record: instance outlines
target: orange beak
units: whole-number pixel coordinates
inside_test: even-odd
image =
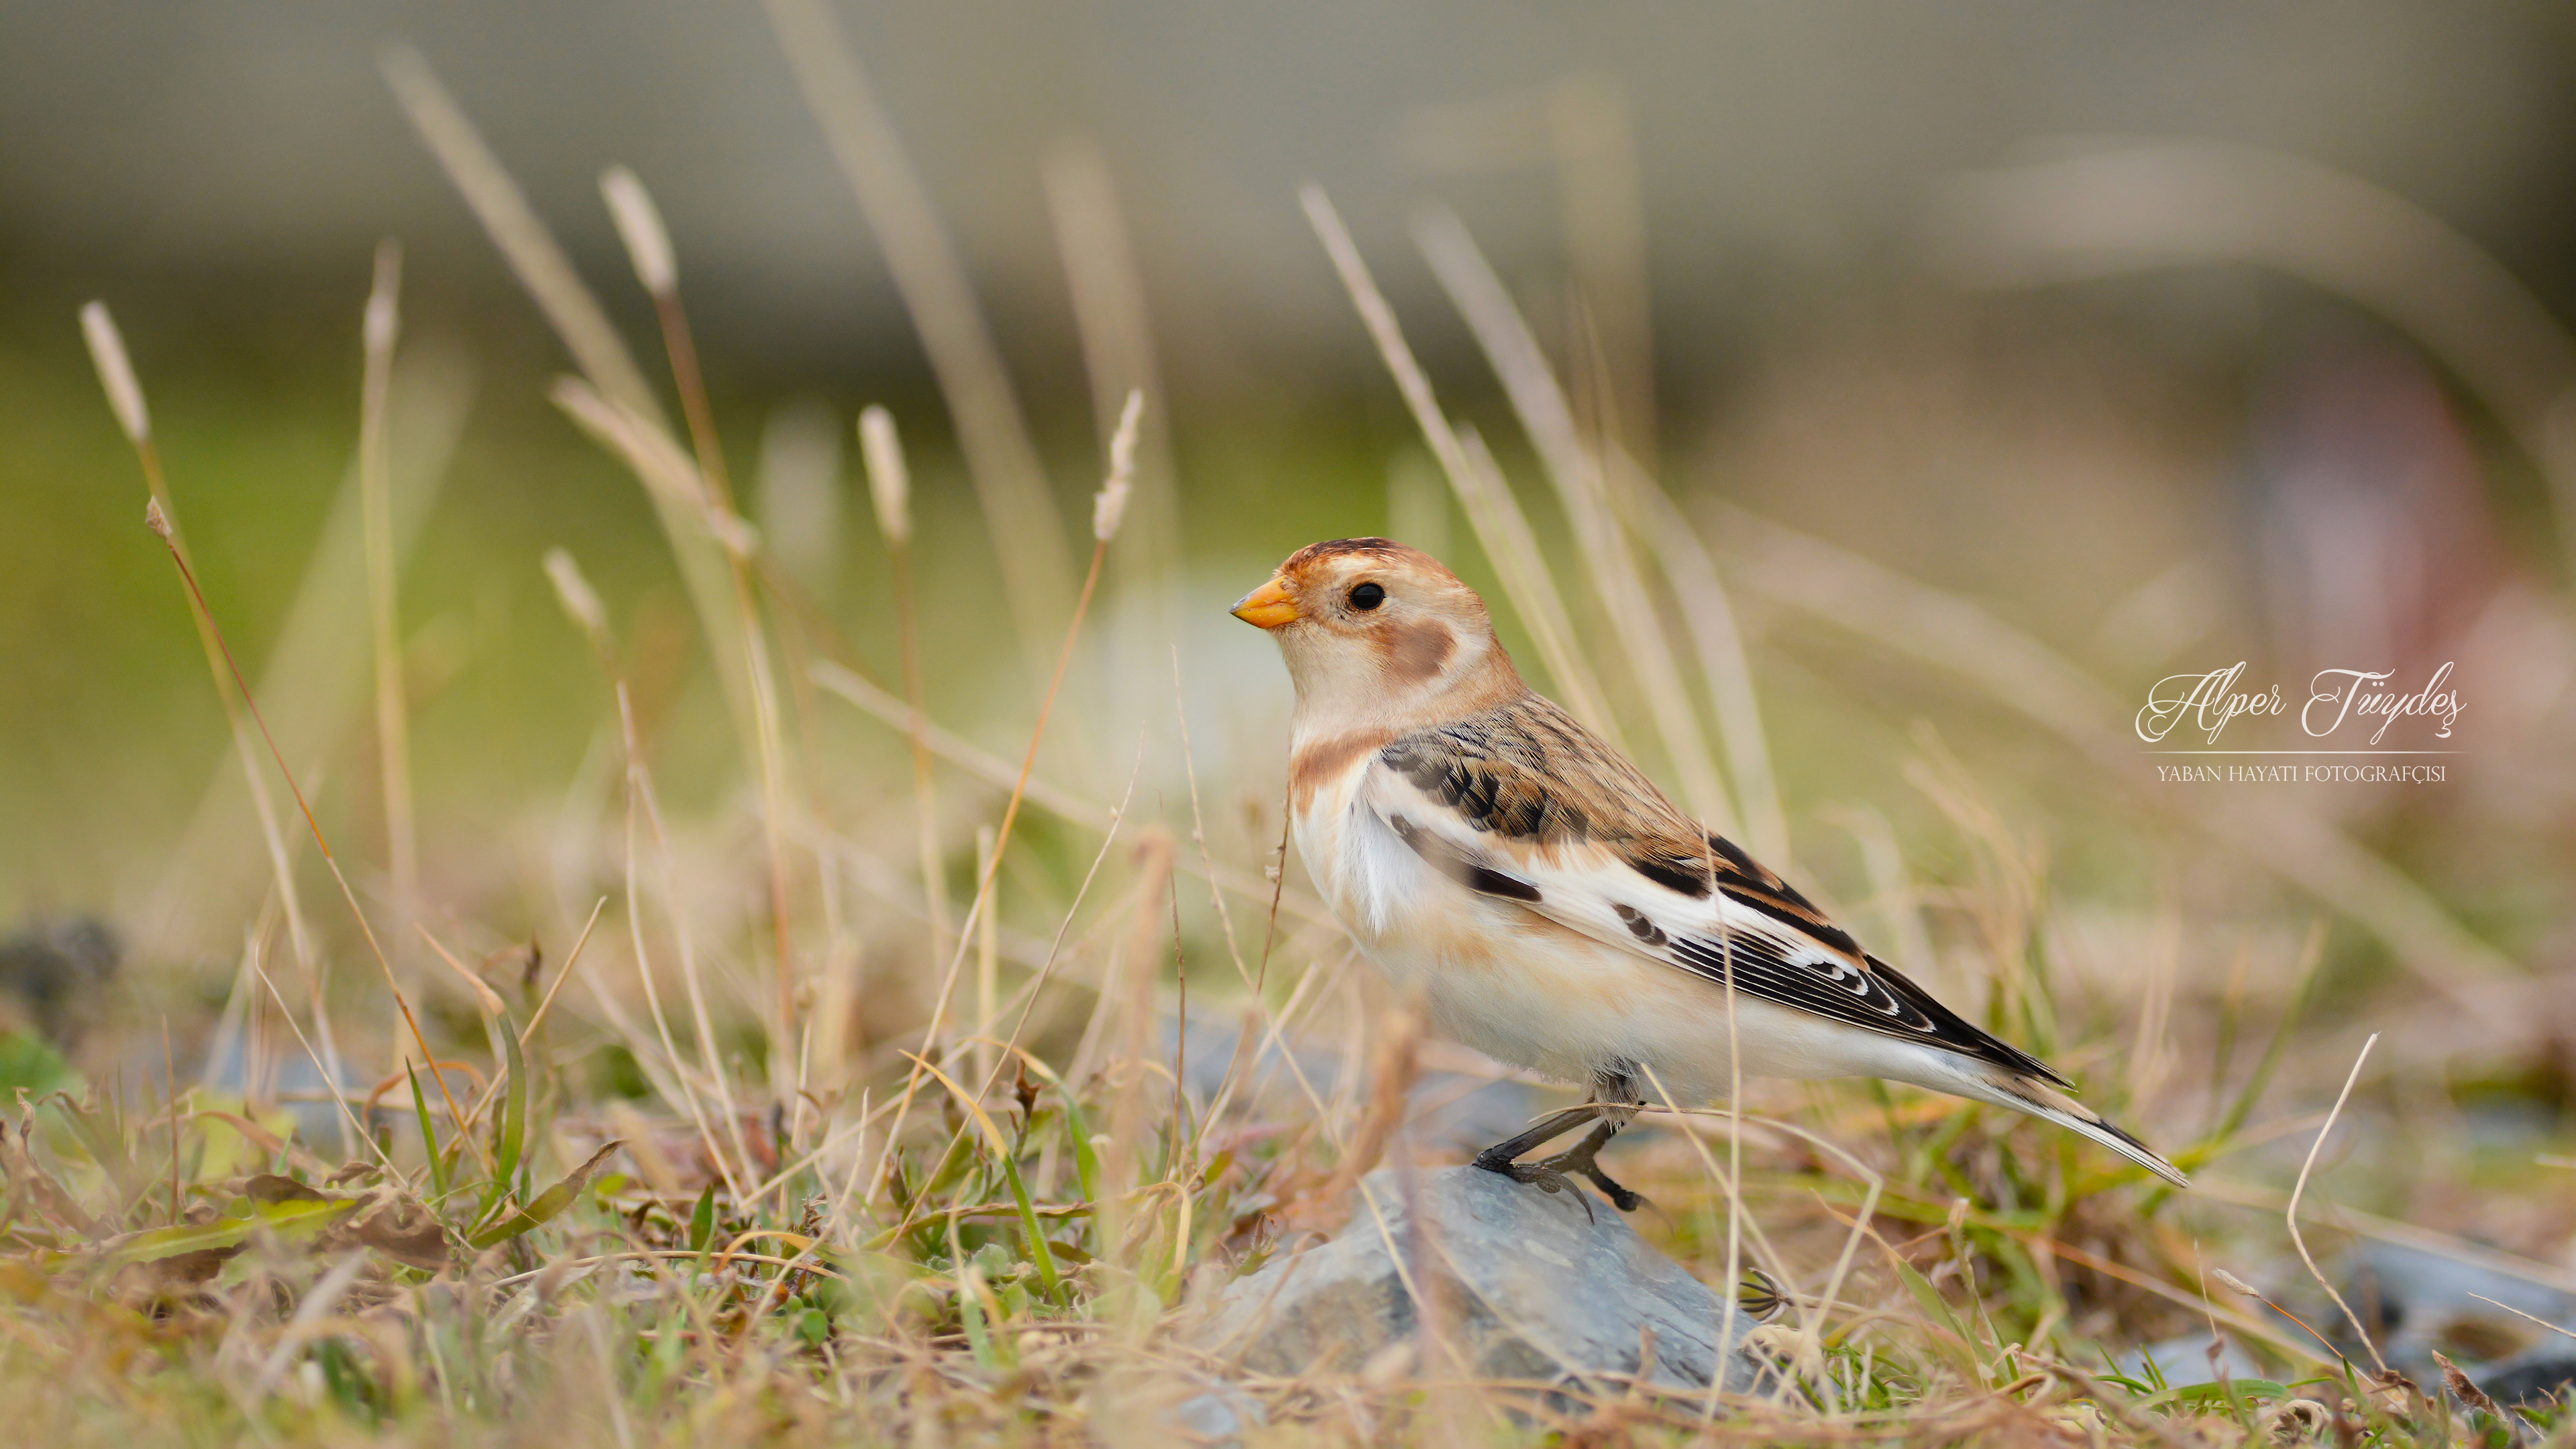
[[[1275,576],[1267,582],[1238,601],[1230,611],[1234,616],[1265,630],[1275,629],[1298,619],[1299,614],[1280,578]]]

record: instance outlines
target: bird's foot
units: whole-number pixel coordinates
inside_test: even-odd
[[[1551,1194],[1571,1191],[1576,1200],[1584,1206],[1588,1219],[1593,1216],[1589,1198],[1573,1185],[1571,1179],[1553,1165],[1558,1159],[1553,1158],[1527,1162],[1504,1160],[1489,1161],[1479,1157],[1473,1165],[1487,1171],[1498,1173],[1520,1183],[1534,1185]]]
[[[1573,1188],[1570,1174],[1588,1179],[1623,1213],[1632,1213],[1647,1200],[1608,1176],[1596,1161],[1601,1142],[1588,1138],[1583,1143],[1562,1153],[1532,1161],[1516,1161],[1489,1153],[1477,1157],[1472,1165],[1526,1184],[1533,1184],[1550,1193],[1573,1190],[1590,1218],[1592,1211],[1588,1196]]]
[[[1597,1162],[1597,1154],[1605,1140],[1588,1137],[1576,1147],[1529,1165],[1537,1169],[1560,1175],[1571,1173],[1590,1180],[1621,1213],[1633,1213],[1647,1201],[1644,1197],[1612,1179]]]

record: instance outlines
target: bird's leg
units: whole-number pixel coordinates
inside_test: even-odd
[[[1603,1116],[1575,1147],[1527,1166],[1560,1175],[1570,1173],[1585,1177],[1597,1186],[1619,1211],[1630,1214],[1646,1201],[1641,1195],[1612,1179],[1597,1162],[1597,1153],[1625,1126],[1624,1121],[1611,1117],[1605,1108]]]
[[[1571,1185],[1562,1172],[1544,1163],[1521,1163],[1516,1160],[1598,1114],[1594,1105],[1588,1103],[1583,1106],[1549,1113],[1527,1130],[1481,1151],[1471,1164],[1477,1168],[1507,1176],[1519,1182],[1537,1185],[1552,1194]]]
[[[1472,1165],[1556,1192],[1570,1185],[1568,1174],[1580,1175],[1594,1183],[1620,1212],[1634,1212],[1646,1199],[1608,1176],[1597,1162],[1597,1154],[1632,1118],[1640,1099],[1631,1080],[1625,1072],[1607,1072],[1597,1076],[1593,1102],[1544,1117],[1535,1126],[1480,1153]],[[1593,1119],[1593,1127],[1575,1147],[1530,1163],[1516,1159],[1564,1133],[1586,1117]]]

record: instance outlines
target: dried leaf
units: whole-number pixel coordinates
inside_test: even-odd
[[[421,1205],[384,1191],[359,1216],[331,1230],[324,1238],[326,1248],[367,1247],[404,1266],[435,1272],[451,1262],[449,1239],[442,1223]]]
[[[333,1201],[328,1195],[294,1179],[274,1174],[259,1174],[246,1178],[240,1190],[242,1195],[260,1203],[314,1202]]]
[[[2470,1407],[2502,1419],[2506,1417],[2504,1411],[2493,1398],[2477,1386],[2441,1352],[2433,1351],[2432,1356],[2442,1372],[2446,1385],[2452,1394]]]

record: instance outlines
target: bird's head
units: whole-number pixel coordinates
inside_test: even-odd
[[[1315,543],[1289,556],[1269,581],[1237,602],[1231,612],[1277,639],[1297,692],[1301,714],[1322,711],[1351,724],[1392,724],[1427,712],[1445,716],[1470,712],[1510,697],[1523,688],[1477,594],[1429,554],[1379,537]]]

